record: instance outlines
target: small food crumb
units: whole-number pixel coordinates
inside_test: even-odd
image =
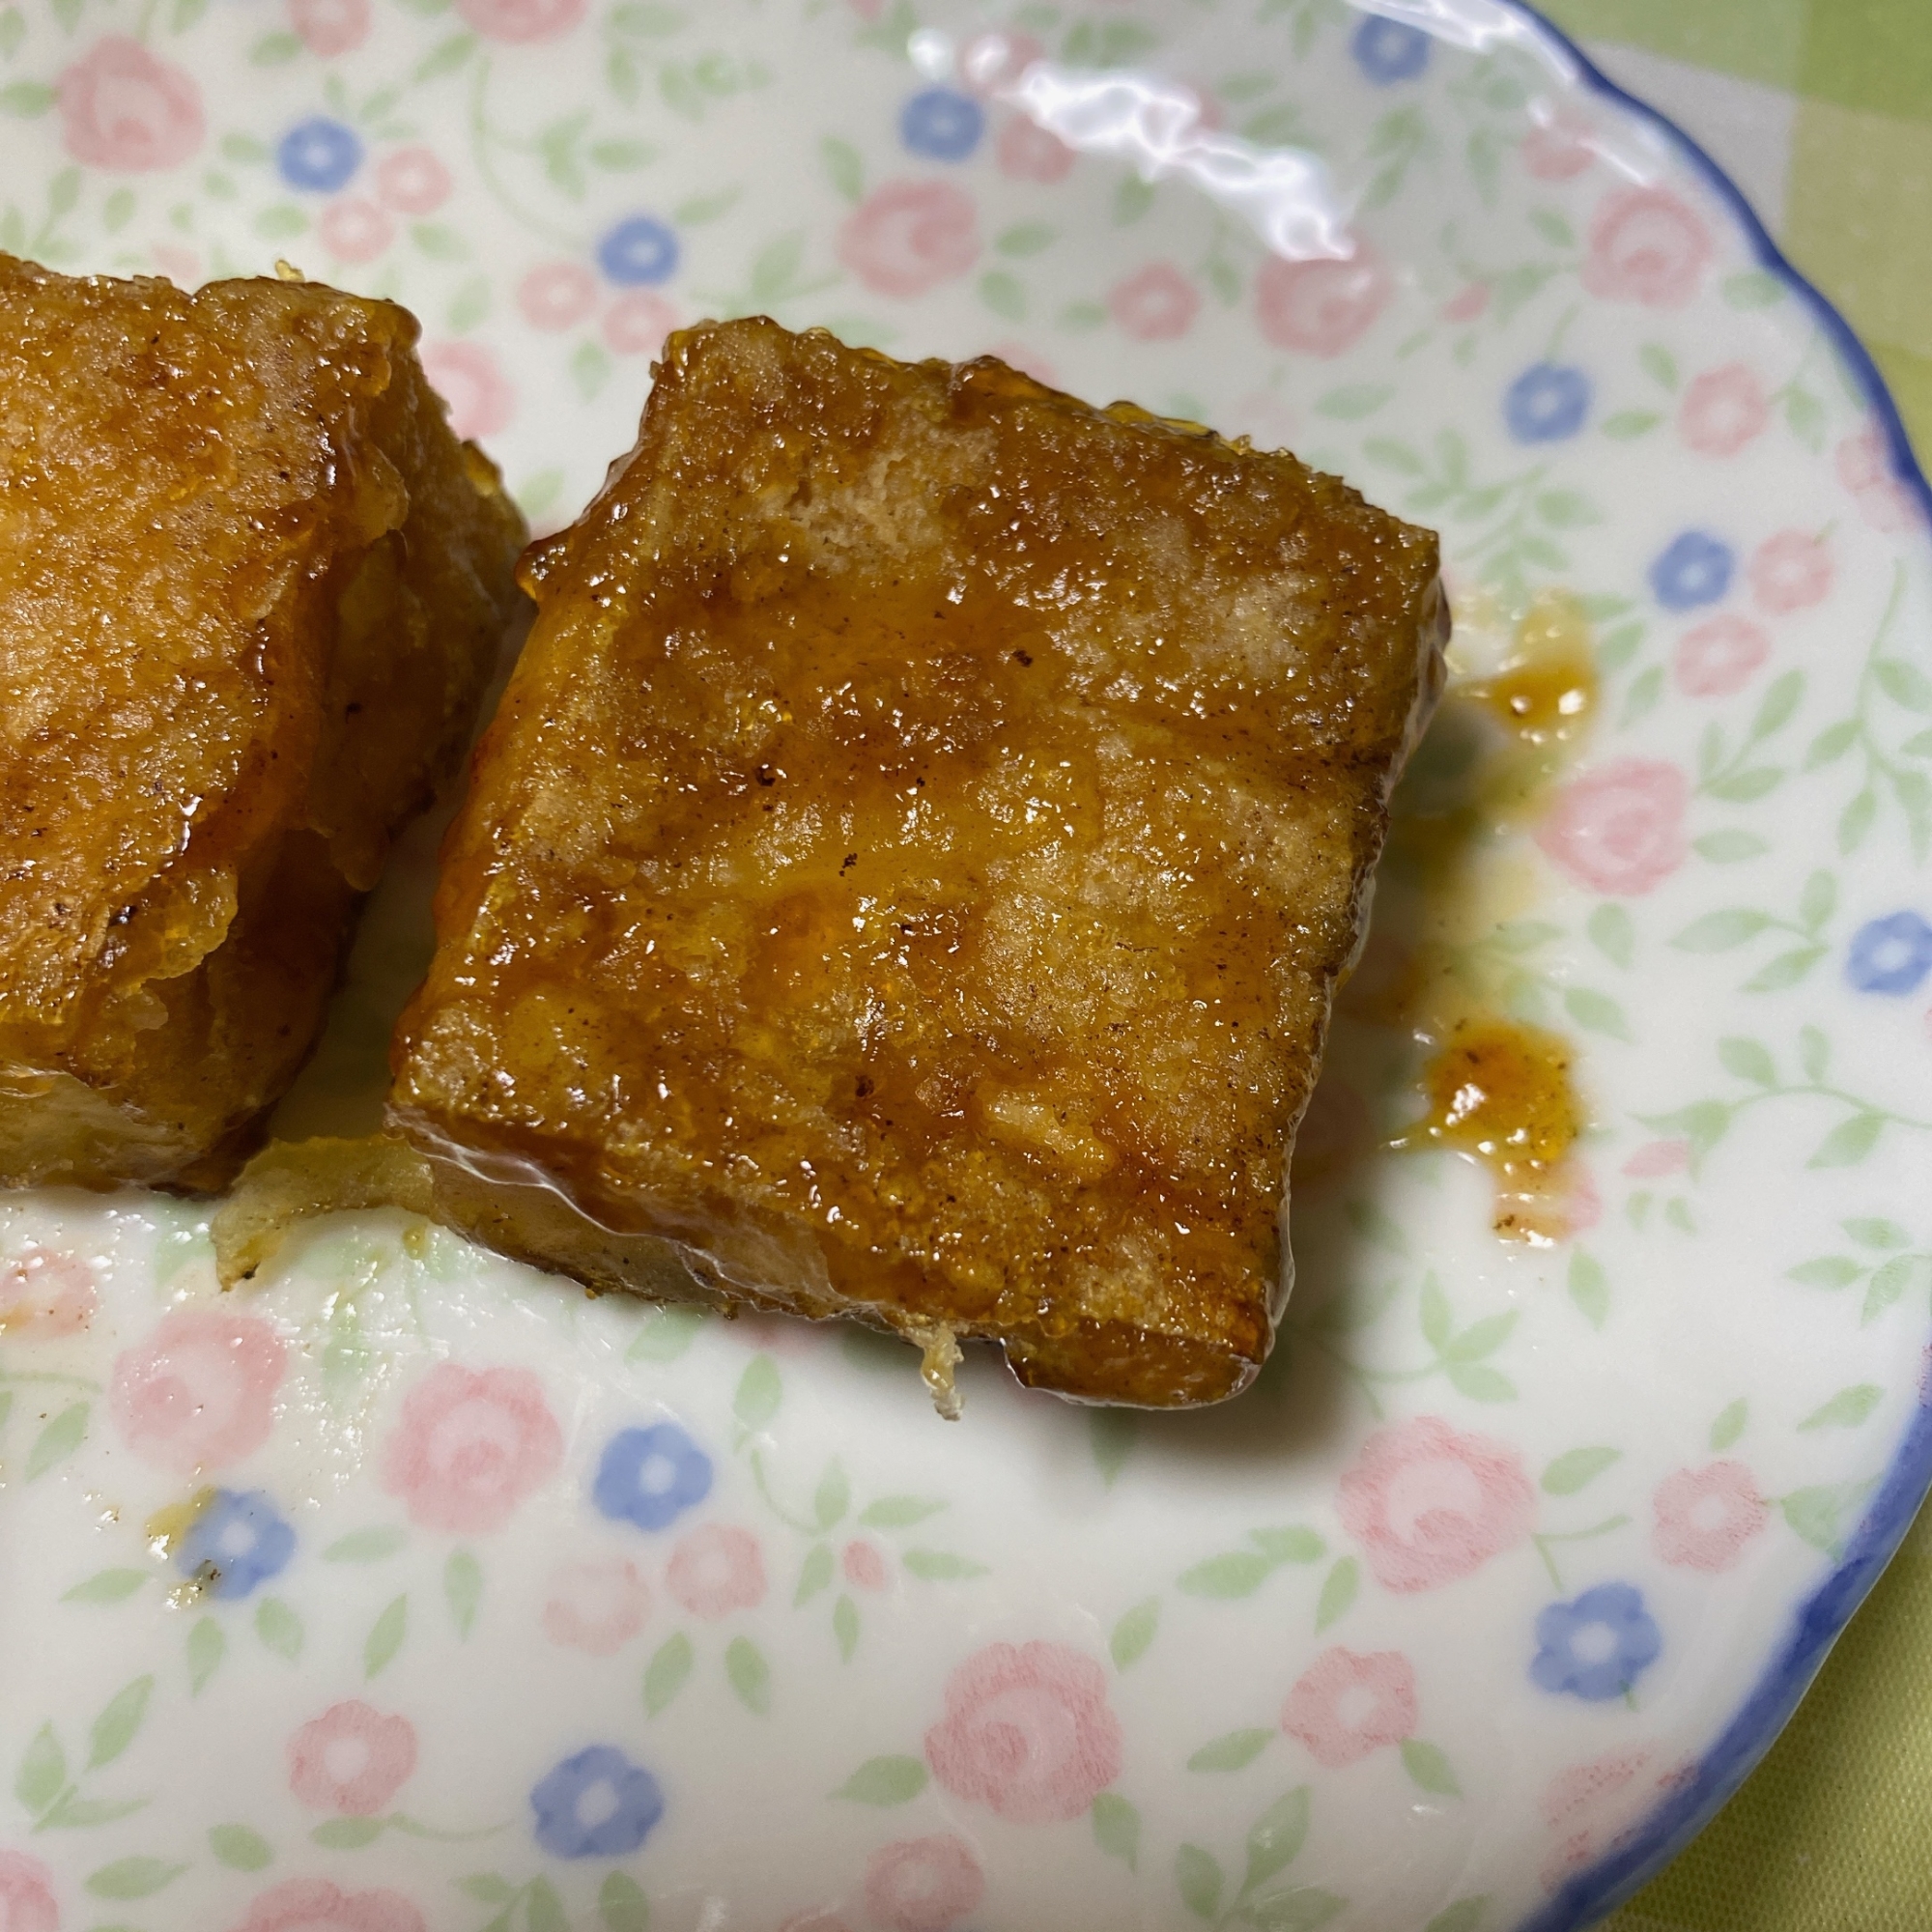
[[[911,1337],[923,1350],[921,1374],[931,1395],[935,1409],[944,1420],[958,1421],[963,1413],[963,1398],[956,1385],[953,1372],[963,1357],[952,1328],[943,1323],[909,1331]]]
[[[152,1555],[163,1561],[171,1557],[178,1544],[214,1500],[216,1492],[212,1487],[202,1489],[185,1502],[167,1505],[157,1509],[146,1519],[143,1529]]]

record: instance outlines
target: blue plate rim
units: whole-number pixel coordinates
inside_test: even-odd
[[[1737,1712],[1681,1784],[1610,1852],[1566,1880],[1548,1901],[1520,1920],[1517,1932],[1582,1932],[1624,1902],[1679,1854],[1744,1782],[1782,1730],[1838,1637],[1896,1550],[1932,1486],[1932,1409],[1923,1396],[1840,1562],[1797,1607],[1781,1646]],[[1910,491],[1926,524],[1932,525],[1932,487],[1912,447],[1901,414],[1872,355],[1840,311],[1782,252],[1738,185],[1693,136],[1667,115],[1610,79],[1570,35],[1527,0],[1499,0],[1575,64],[1581,85],[1659,130],[1731,213],[1761,268],[1775,275],[1810,312],[1837,352],[1878,420],[1892,478]]]

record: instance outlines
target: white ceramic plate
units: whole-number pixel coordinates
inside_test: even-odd
[[[1029,1396],[975,1362],[960,1426],[936,1421],[902,1350],[861,1335],[599,1304],[392,1215],[315,1226],[258,1292],[217,1300],[202,1212],[156,1196],[17,1195],[1,1203],[0,1925],[332,1932],[1207,1927],[1463,1932],[1580,1926],[1683,1841],[1761,1751],[1904,1527],[1932,1468],[1921,1383],[1932,1287],[1931,559],[1921,488],[1868,362],[1704,160],[1526,14],[1489,0],[1222,0],[989,12],[895,0],[43,0],[0,12],[0,242],[66,267],[206,277],[274,260],[409,302],[459,425],[494,449],[539,526],[566,518],[627,440],[666,327],[753,307],[912,354],[996,351],[1063,384],[1287,443],[1443,531],[1466,661],[1499,658],[1525,611],[1589,624],[1606,699],[1548,814],[1488,855],[1514,909],[1463,960],[1502,1001],[1575,1033],[1592,1123],[1567,1243],[1499,1244],[1485,1177],[1452,1156],[1373,1152],[1412,1105],[1400,1037],[1345,1024],[1294,1210],[1300,1282],[1276,1361],[1257,1391],[1216,1413],[1136,1419]],[[428,836],[400,854],[327,1045],[284,1119],[308,1131],[367,1118],[391,994],[419,967]]]

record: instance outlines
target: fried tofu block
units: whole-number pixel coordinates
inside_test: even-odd
[[[753,319],[672,337],[632,457],[580,522],[525,560],[539,614],[445,847],[433,968],[396,1034],[390,1122],[431,1159],[550,1200],[546,1226],[497,1242],[604,1288],[635,1280],[641,1236],[675,1249],[706,1294],[813,1316],[852,1314],[923,1341],[993,1337],[1022,1380],[1082,1398],[1167,1406],[1220,1399],[1245,1386],[1267,1351],[1287,1286],[1283,1201],[1293,1136],[1319,1066],[1332,988],[1351,955],[1392,783],[1438,687],[1444,620],[1435,536],[1379,513],[1332,477],[1122,406],[1098,412],[988,360],[911,365]],[[558,1203],[582,1224],[560,1239]]]
[[[360,896],[377,881],[390,838],[462,756],[512,608],[521,522],[486,458],[454,438],[414,356],[415,323],[401,309],[302,282],[228,281],[186,295],[160,280],[71,279],[0,255],[0,1182],[212,1181],[224,1178],[313,1043]]]

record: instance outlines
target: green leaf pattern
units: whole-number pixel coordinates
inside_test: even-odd
[[[1680,872],[1651,894],[1551,894],[1480,941],[1520,1008],[1573,1035],[1597,1114],[1585,1154],[1605,1200],[1600,1227],[1500,1286],[1436,1261],[1413,1218],[1359,1189],[1340,1206],[1363,1272],[1324,1301],[1311,1272],[1290,1310],[1282,1359],[1321,1364],[1360,1434],[1439,1411],[1460,1431],[1505,1435],[1541,1359],[1620,1347],[1651,1309],[1649,1275],[1697,1267],[1724,1237],[1719,1185],[1790,1138],[1793,1156],[1764,1180],[1833,1206],[1755,1282],[1762,1321],[1838,1324],[1781,1403],[1739,1370],[1667,1453],[1585,1411],[1524,1456],[1538,1536],[1493,1560],[1535,1572],[1568,1538],[1599,1534],[1633,1577],[1647,1562],[1655,1489],[1678,1460],[1737,1459],[1768,1473],[1792,1444],[1822,1473],[1767,1497],[1772,1528],[1828,1563],[1844,1553],[1909,1402],[1884,1350],[1932,1316],[1932,1234],[1894,1177],[1932,1145],[1932,1114],[1858,1038],[1841,968],[1861,921],[1919,901],[1932,835],[1932,684],[1921,596],[1901,568],[1830,612],[1849,668],[1837,676],[1793,614],[1776,619],[1771,664],[1739,692],[1680,703],[1676,624],[1633,582],[1587,597],[1605,701],[1578,769],[1626,757],[1671,763],[1689,785]],[[1585,585],[1634,466],[1671,441],[1708,358],[1669,314],[1640,307],[1593,373],[1598,409],[1571,450],[1487,443],[1427,406],[1409,369],[1467,367],[1473,385],[1500,330],[1531,329],[1555,360],[1590,242],[1591,201],[1514,170],[1526,85],[1506,56],[1435,55],[1440,92],[1381,98],[1346,128],[1299,89],[1291,62],[1341,38],[1354,18],[1329,0],[1258,0],[1236,72],[1211,77],[1229,129],[1263,150],[1314,149],[1371,214],[1449,172],[1517,238],[1441,236],[1441,293],[1480,291],[1464,322],[1437,322],[1360,366],[1305,357],[1247,376],[1373,493],[1443,529],[1463,579],[1507,617],[1548,587]],[[616,0],[583,27],[596,51],[582,99],[519,95],[517,56],[438,0],[403,0],[393,78],[371,92],[277,20],[249,29],[245,58],[265,97],[293,78],[381,156],[458,105],[490,222],[460,203],[397,221],[388,258],[356,283],[408,298],[437,332],[485,341],[518,303],[491,275],[498,220],[526,256],[589,261],[606,208],[651,208],[680,230],[682,313],[763,309],[888,340],[897,310],[854,278],[839,226],[908,165],[889,131],[842,120],[801,151],[799,172],[836,213],[770,219],[747,170],[683,167],[680,146],[779,111],[780,64],[707,10]],[[48,1594],[108,1665],[145,1619],[182,1613],[152,1674],[120,1662],[78,1712],[20,1715],[13,1791],[22,1833],[86,1833],[73,1886],[164,1922],[189,1870],[262,1873],[298,1849],[343,1859],[411,1822],[338,1817],[287,1843],[238,1818],[178,1846],[139,1836],[164,1775],[159,1710],[226,1707],[331,1670],[398,1706],[418,1648],[470,1642],[530,1611],[518,1579],[377,1506],[309,1543],[271,1592],[167,1605],[182,1580],[128,1535],[49,1579]],[[996,1629],[1007,1586],[996,1525],[925,1466],[873,1470],[794,1422],[778,1352],[744,1352],[701,1312],[667,1307],[630,1321],[619,1356],[640,1408],[686,1372],[725,1360],[718,1505],[758,1522],[772,1586],[757,1617],[797,1615],[816,1671],[855,1701],[912,1616],[942,1601]],[[1139,356],[1080,238],[1183,262],[1208,316],[1246,326],[1267,251],[1239,226],[1190,217],[1182,190],[1089,157],[1064,193],[988,187],[953,297],[984,334],[1040,345],[1075,382],[1086,343]],[[1157,1572],[1096,1584],[1087,1643],[1123,1714],[1155,1672],[1264,1616],[1284,1641],[1373,1645],[1394,1597],[1334,1512],[1296,1505],[1210,1520]],[[1347,1909],[1312,1857],[1294,1879],[1328,1787],[1273,1788],[1295,1774],[1270,1688],[1208,1742],[1172,1751],[1226,1796],[1186,1844],[1139,1789],[1099,1792],[1078,1850],[1109,1883],[1157,1887],[1201,1923],[1311,1932]],[[270,120],[228,129],[214,102],[197,187],[56,163],[0,185],[0,246],[142,268],[156,242],[260,269],[282,247],[324,269],[325,204],[277,185]],[[804,1669],[754,1616],[684,1628],[654,1579],[649,1632],[622,1665],[633,1736],[668,1754],[685,1726],[724,1720],[752,1737],[808,1697]],[[100,1391],[10,1381],[22,1357],[0,1336],[0,1447],[9,1492],[48,1498],[91,1480],[113,1429]],[[652,1905],[629,1865],[563,1883],[479,1871],[456,1883],[500,1932],[645,1932]],[[95,0],[52,0],[45,12],[0,6],[0,114],[24,133],[60,127],[58,76],[95,33]],[[1101,1409],[1079,1421],[1068,1489],[1131,1527],[1139,1487],[1168,1467],[1167,1423]],[[644,365],[611,337],[600,309],[545,339],[559,409],[634,410]],[[1833,453],[1863,422],[1812,352],[1778,379],[1763,445]],[[1050,57],[1075,68],[1138,71],[1159,60],[1159,23],[1032,10]],[[1664,973],[1722,1017],[1643,1094],[1624,1083]],[[325,1401],[350,1418],[383,1386],[373,1326],[342,1296],[318,1346]],[[836,1793],[854,1813],[928,1803],[928,1770],[912,1728],[859,1763]],[[1412,1803],[1453,1805],[1477,1767],[1419,1735],[1380,1760]],[[1728,263],[1710,271],[1708,297],[1775,335],[1798,327],[1775,275]],[[902,82],[912,9],[827,19]],[[533,516],[579,500],[589,480],[576,458],[511,470]],[[141,21],[156,49],[210,33],[225,10],[165,0]],[[1233,426],[1232,400],[1206,365],[1151,402]],[[1849,495],[1817,514],[1845,581],[1861,510]],[[1496,1913],[1475,1894],[1437,1910],[1427,1932],[1488,1932]],[[356,1606],[347,1634],[314,1608],[326,1587]],[[1622,1172],[1648,1146],[1656,1172]]]

